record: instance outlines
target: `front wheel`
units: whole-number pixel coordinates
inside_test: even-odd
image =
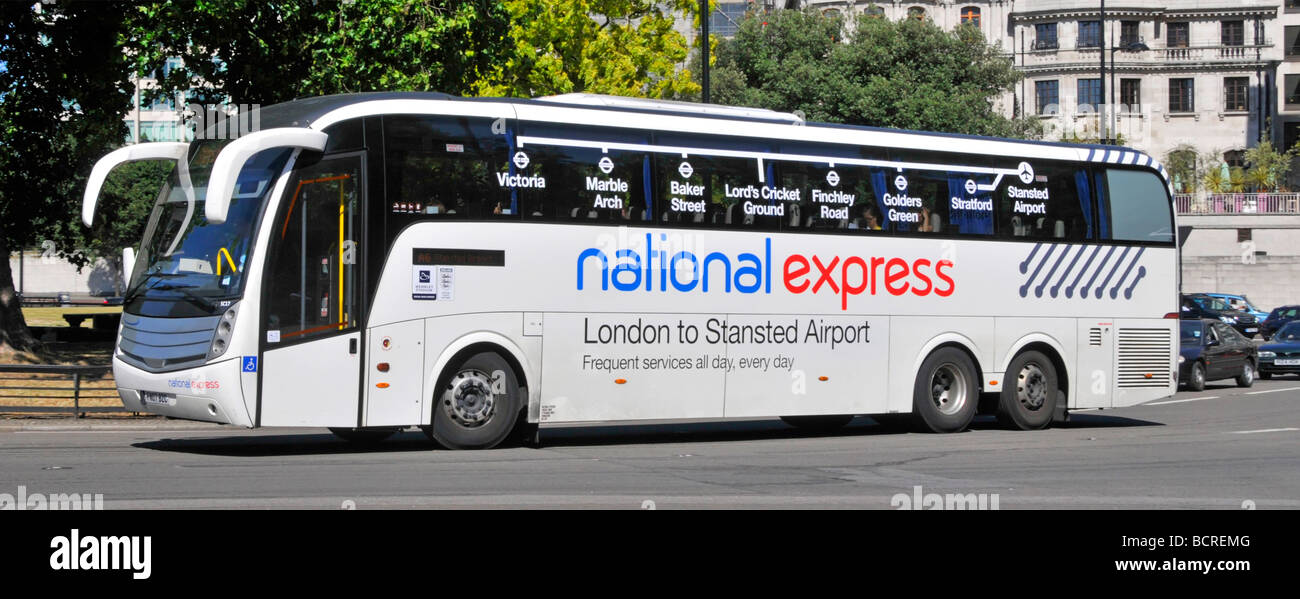
[[[519,383],[509,363],[496,352],[481,352],[470,357],[451,369],[444,377],[439,391],[435,396],[432,424],[427,430],[427,434],[438,443],[450,449],[485,449],[494,447],[506,439],[514,429],[522,401]]]
[[[1252,387],[1255,380],[1255,366],[1251,361],[1247,360],[1245,363],[1241,372],[1236,379],[1237,385],[1240,387]]]
[[[1055,366],[1047,356],[1038,351],[1027,351],[1018,355],[1009,366],[999,399],[997,417],[1002,424],[1023,430],[1037,430],[1047,427],[1052,420],[1060,394]]]
[[[964,430],[974,418],[978,404],[979,392],[978,378],[974,364],[964,352],[951,346],[934,351],[922,364],[914,384],[913,423],[917,429],[924,432],[949,433]]]

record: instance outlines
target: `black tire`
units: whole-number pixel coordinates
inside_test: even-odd
[[[1188,390],[1193,391],[1203,391],[1205,387],[1206,381],[1205,367],[1201,362],[1197,361],[1192,366],[1190,370],[1187,385]]]
[[[1236,378],[1237,385],[1240,387],[1247,388],[1252,387],[1255,381],[1256,368],[1254,363],[1250,360],[1246,360],[1241,373]]]
[[[1000,394],[996,413],[998,421],[1005,426],[1022,430],[1040,430],[1051,424],[1061,394],[1057,372],[1053,362],[1043,353],[1036,351],[1025,351],[1015,357],[1004,374],[1003,388]]]
[[[959,432],[965,429],[975,416],[978,406],[980,387],[976,369],[970,358],[962,351],[953,347],[943,347],[931,353],[921,365],[914,386],[913,415],[912,419],[914,428],[922,432],[945,433]]]
[[[355,444],[371,444],[378,443],[390,437],[395,433],[399,432],[400,428],[392,427],[386,427],[382,428],[329,428],[330,432],[342,439]]]
[[[1259,378],[1265,380],[1269,380],[1273,378],[1273,374],[1269,372],[1259,371]]]
[[[793,427],[806,430],[827,432],[837,430],[848,424],[853,419],[853,415],[819,415],[817,416],[784,416],[780,417],[782,421]]]
[[[480,352],[449,368],[442,378],[438,393],[434,397],[432,425],[425,431],[431,438],[444,447],[451,449],[488,449],[496,446],[508,438],[515,427],[523,402],[519,383],[509,363],[495,352]]]

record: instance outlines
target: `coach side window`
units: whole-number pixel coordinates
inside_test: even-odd
[[[1171,204],[1166,187],[1161,179],[1153,172],[1140,170],[1106,169],[1104,180],[1104,200],[1101,204],[1102,220],[1107,222],[1110,239],[1121,241],[1172,243],[1174,239],[1174,229]]]
[[[740,141],[717,137],[662,133],[655,136],[656,145],[680,148],[682,152],[656,154],[654,158],[654,178],[656,222],[698,226],[780,229],[783,216],[789,216],[783,203],[771,198],[763,198],[763,188],[768,185],[759,177],[758,160],[754,158],[716,155],[722,151],[762,151],[768,149],[759,142]],[[775,172],[768,163],[765,167],[765,181],[771,181]]]
[[[639,148],[647,142],[647,134],[633,130],[586,127],[522,121],[519,125],[520,152],[525,158],[514,162],[527,165],[520,172],[545,181],[544,187],[532,186],[523,192],[523,218],[613,224],[630,224],[649,220],[648,210],[650,154]]]
[[[491,118],[396,116],[384,118],[384,128],[388,215],[386,229],[393,235],[406,223],[418,220],[441,219],[517,218],[516,192],[502,176],[510,174],[509,141],[505,133],[493,131]]]
[[[1028,182],[1016,175],[1004,176],[997,193],[1000,236],[1004,237],[1067,241],[1083,241],[1093,238],[1091,193],[1086,170],[1055,164],[1030,162],[1025,176],[1030,178]]]

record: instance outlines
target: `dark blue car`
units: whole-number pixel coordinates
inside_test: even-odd
[[[1273,336],[1271,341],[1259,348],[1259,364],[1260,376],[1266,379],[1270,378],[1275,374],[1300,374],[1300,321],[1295,321],[1285,325]]]
[[[1240,387],[1252,387],[1260,363],[1257,348],[1251,341],[1223,322],[1211,319],[1182,319],[1180,331],[1179,381],[1192,391],[1202,391],[1207,381],[1234,378]]]

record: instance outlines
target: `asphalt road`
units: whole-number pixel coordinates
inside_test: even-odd
[[[41,421],[0,421],[0,493],[100,493],[107,508],[620,508],[893,508],[925,494],[972,494],[1000,508],[1300,508],[1300,378],[1283,377],[1242,390],[1226,382],[1213,383],[1205,390],[1134,408],[1075,412],[1066,426],[1038,432],[1011,432],[982,417],[968,432],[948,436],[890,432],[863,417],[836,434],[814,434],[790,428],[779,421],[711,422],[543,429],[541,448],[518,447],[476,452],[439,451],[417,431],[403,433],[373,448],[358,449],[321,430],[244,429],[159,421],[120,425]]]

